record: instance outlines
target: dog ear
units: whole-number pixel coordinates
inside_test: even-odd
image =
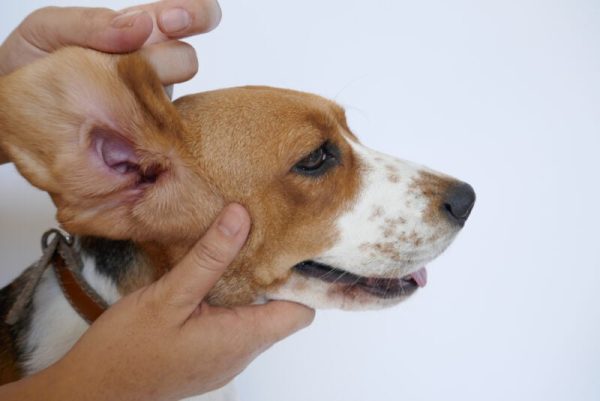
[[[34,185],[50,194],[58,209],[56,218],[70,233],[82,235],[94,235],[118,239],[152,240],[167,237],[172,238],[193,237],[208,224],[203,217],[214,215],[212,209],[223,204],[204,179],[197,174],[196,162],[186,150],[184,141],[186,128],[177,111],[166,95],[158,77],[147,62],[138,54],[115,56],[78,48],[66,48],[0,79],[0,146],[15,164],[22,175]]]

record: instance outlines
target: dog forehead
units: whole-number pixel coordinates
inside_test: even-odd
[[[324,141],[339,135],[340,127],[345,127],[344,110],[333,102],[316,95],[287,89],[254,86],[231,88],[195,94],[178,99],[175,104],[186,126],[186,131],[183,136],[187,148],[196,159],[213,158],[217,153],[224,157],[232,158],[251,163],[258,162],[262,164],[268,160],[282,165],[291,163],[295,159],[312,151]]]
[[[324,128],[343,118],[344,114],[343,110],[335,103],[317,95],[286,89],[267,87],[249,86],[218,90],[191,95],[178,99],[175,103],[182,117],[189,127],[189,136],[200,136],[244,133],[243,137],[236,140],[247,138],[253,140],[258,139],[262,136],[271,136],[275,133],[282,135],[296,128],[311,125],[317,128]]]
[[[185,148],[191,157],[188,164],[200,175],[211,181],[221,194],[235,197],[240,199],[261,191],[274,191],[280,194],[282,178],[286,182],[293,165],[320,146],[326,140],[336,137],[341,138],[343,123],[343,110],[334,103],[315,95],[291,90],[266,87],[239,87],[201,93],[184,97],[175,101],[175,105],[181,117],[185,131],[182,136]],[[345,140],[341,139],[335,142],[341,143]]]

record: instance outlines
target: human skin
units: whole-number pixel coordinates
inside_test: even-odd
[[[213,390],[227,383],[239,373],[258,355],[279,340],[310,324],[315,315],[312,309],[294,303],[278,301],[261,305],[231,308],[210,307],[201,301],[233,259],[245,241],[250,227],[250,218],[242,206],[234,204],[225,208],[205,235],[192,249],[184,259],[156,282],[122,298],[97,320],[64,358],[45,370],[16,382],[0,387],[0,400],[39,400],[41,395],[47,400],[173,400]],[[192,77],[197,71],[197,60],[193,48],[175,39],[209,31],[218,25],[221,15],[219,5],[211,0],[168,0],[139,6],[120,12],[104,9],[70,8],[46,8],[34,12],[7,38],[0,48],[0,75],[6,74],[63,46],[76,45],[113,53],[129,52],[141,47],[165,84],[184,81]],[[8,158],[0,152],[0,163],[8,162]]]

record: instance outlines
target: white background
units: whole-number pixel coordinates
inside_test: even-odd
[[[316,92],[335,99],[347,108],[352,128],[366,144],[389,153],[426,164],[472,183],[479,196],[471,220],[450,250],[429,266],[430,284],[409,301],[391,310],[364,313],[320,312],[311,328],[281,343],[259,358],[237,381],[244,401],[497,400],[600,400],[600,192],[598,188],[600,137],[600,2],[589,0],[420,1],[222,0],[223,20],[217,31],[192,41],[200,57],[201,73],[192,82],[176,88],[176,95],[243,84],[267,84]],[[39,234],[52,223],[53,208],[46,195],[28,187],[9,166],[0,167],[0,259],[3,283],[37,257]],[[30,11],[50,1],[4,2],[0,8],[0,37],[4,37]],[[109,1],[103,5],[117,8],[134,3]],[[101,1],[76,1],[72,4],[101,6]]]

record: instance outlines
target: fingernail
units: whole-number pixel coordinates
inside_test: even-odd
[[[232,237],[236,235],[240,230],[243,224],[243,220],[241,216],[229,207],[221,217],[218,223],[218,227],[222,233],[228,236]]]
[[[174,8],[165,11],[161,13],[160,18],[160,22],[163,32],[168,33],[175,33],[183,30],[187,28],[191,25],[191,17],[188,11],[182,8]]]

